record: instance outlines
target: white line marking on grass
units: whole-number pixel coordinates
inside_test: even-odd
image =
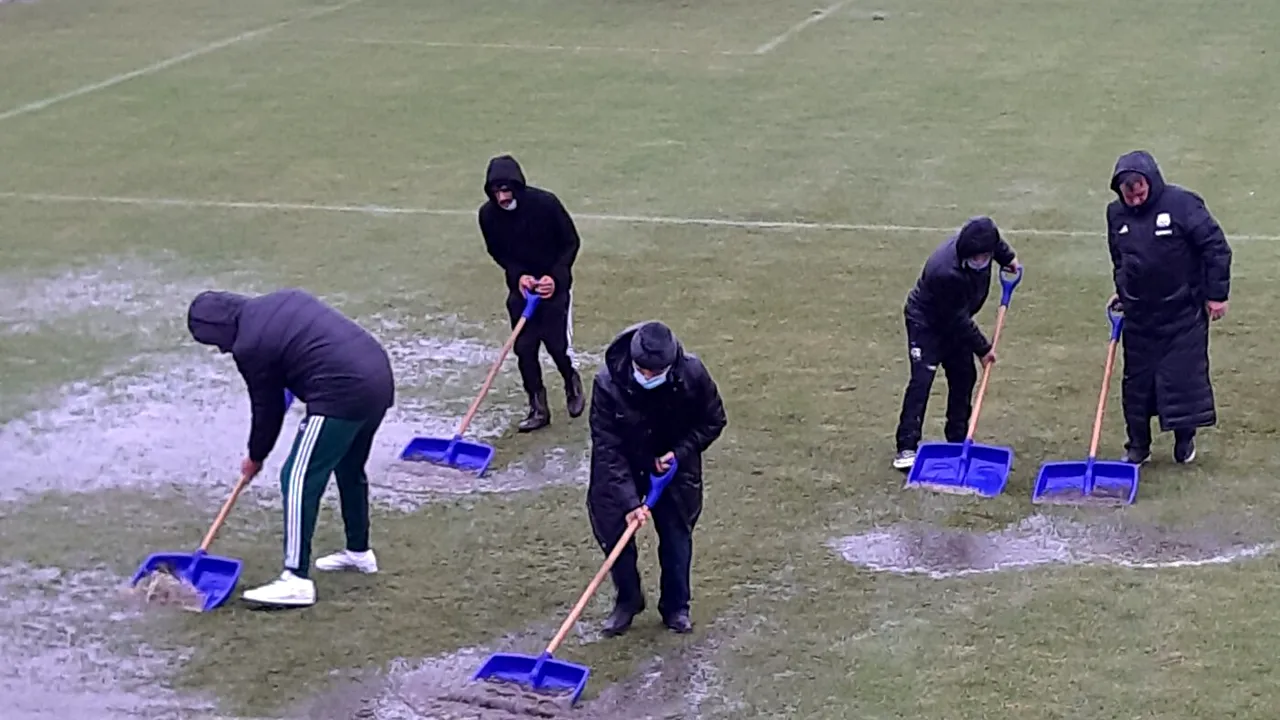
[[[342,213],[375,216],[437,216],[474,218],[476,210],[416,207],[399,207],[370,204],[359,205],[288,202],[222,200],[8,192],[0,191],[0,198],[31,202],[83,204],[108,204],[155,208],[251,210]],[[943,234],[957,232],[959,225],[953,227],[825,222],[752,220],[720,218],[585,213],[573,212],[574,220],[659,225],[722,227],[770,230],[798,230],[924,234]],[[1096,230],[1064,230],[1025,228],[1002,228],[1001,233],[1008,235],[1104,239],[1104,233]],[[1227,234],[1230,241],[1280,241],[1280,235]]]
[[[363,0],[349,0],[341,4],[325,7],[291,18],[279,21],[220,40],[153,64],[57,95],[23,105],[0,114],[0,121],[43,110],[56,104],[114,86],[136,78],[156,73],[179,64],[236,44],[264,35],[297,22],[310,20],[342,10]]]
[[[747,56],[755,53],[723,50],[693,51],[682,49],[578,45],[573,46],[550,44],[546,45],[497,42],[464,42],[432,41],[408,39],[348,38],[307,38],[299,42],[313,42],[333,40],[339,42],[369,45],[406,46],[416,46],[428,48],[457,49],[487,49],[555,52],[590,52],[632,54],[655,54]]]
[[[792,26],[782,33],[756,48],[754,54],[759,55],[766,54],[772,51],[792,37],[810,26],[817,23],[838,12],[852,0],[842,0],[813,14]]]

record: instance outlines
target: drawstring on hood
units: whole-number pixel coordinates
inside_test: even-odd
[[[1138,150],[1123,155],[1117,160],[1110,183],[1110,188],[1123,203],[1124,199],[1121,189],[1121,182],[1124,176],[1132,173],[1136,173],[1144,177],[1149,185],[1149,190],[1146,200],[1140,205],[1132,209],[1141,210],[1153,205],[1165,190],[1166,185],[1156,160],[1150,153],[1144,150]]]
[[[196,296],[189,307],[187,323],[192,337],[200,343],[217,347],[223,353],[231,352],[238,333],[240,315],[248,298],[236,293],[217,291],[205,291]]]
[[[503,210],[514,210],[519,204],[519,200],[526,187],[526,181],[521,167],[514,157],[508,154],[492,157],[488,164],[484,189],[486,196],[497,205],[495,194],[497,187],[505,184],[511,189],[513,196],[513,201],[510,207],[504,207]]]

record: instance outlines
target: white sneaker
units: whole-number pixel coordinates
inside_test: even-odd
[[[910,450],[905,450],[898,453],[894,458],[892,464],[894,469],[905,471],[909,470],[913,467],[916,457],[916,451]]]
[[[354,552],[346,549],[320,558],[315,561],[315,569],[328,572],[346,570],[356,570],[362,573],[371,574],[378,572],[377,559],[372,550],[361,552]]]
[[[302,607],[314,605],[316,601],[316,586],[312,580],[296,576],[291,571],[285,570],[278,579],[265,585],[244,592],[242,598],[248,602],[264,605],[286,607]]]

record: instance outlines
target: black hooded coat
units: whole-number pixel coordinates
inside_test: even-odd
[[[1126,318],[1123,332],[1124,362],[1122,396],[1127,423],[1146,422],[1157,416],[1163,431],[1216,425],[1217,417],[1209,370],[1207,301],[1228,301],[1232,252],[1222,230],[1198,194],[1165,182],[1154,158],[1145,151],[1134,151],[1118,158],[1109,187],[1118,195],[1107,207],[1106,216],[1115,290]],[[1149,182],[1149,196],[1141,206],[1129,207],[1123,202],[1120,185],[1122,175],[1136,171]]]
[[[572,287],[572,268],[580,248],[580,239],[570,215],[554,193],[527,184],[521,167],[510,154],[491,158],[487,169],[484,190],[488,199],[478,210],[478,222],[489,254],[504,271],[509,293],[519,295],[519,279],[523,274],[539,278],[547,274],[554,280],[556,288],[552,297],[564,297]],[[517,205],[513,210],[503,210],[494,199],[495,186],[500,183],[510,184]]]
[[[354,420],[378,417],[394,404],[394,379],[388,355],[378,341],[362,327],[312,295],[300,289],[284,289],[254,298],[230,292],[204,291],[193,300],[188,311],[188,329],[195,340],[231,354],[248,387],[253,412],[248,453],[251,460],[263,462],[278,440],[285,413],[283,392],[287,389],[306,405],[308,414]]]
[[[929,257],[916,284],[908,295],[904,310],[905,320],[925,329],[949,349],[970,351],[981,358],[991,350],[991,344],[973,319],[985,304],[989,294],[993,267],[1007,267],[1015,258],[1015,252],[1000,236],[995,224],[990,218],[978,217],[967,222],[956,235],[943,242]],[[993,262],[981,271],[966,267],[963,260],[985,252],[992,252]]]
[[[679,345],[666,383],[649,391],[640,387],[632,377],[631,336],[645,323],[640,323],[623,330],[606,350],[604,365],[594,378],[589,419],[592,443],[587,504],[593,527],[605,529],[604,535],[620,536],[625,525],[625,514],[639,506],[648,492],[656,458],[673,451],[678,463],[677,472],[658,504],[675,508],[684,524],[692,529],[701,513],[703,499],[702,455],[720,435],[728,422],[717,386],[702,361]]]

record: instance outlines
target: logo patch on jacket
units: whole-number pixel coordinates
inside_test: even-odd
[[[1124,224],[1119,230],[1117,234],[1122,235],[1128,234],[1129,230],[1128,225]]]
[[[1171,224],[1171,217],[1169,213],[1159,213],[1156,218],[1156,227],[1161,228],[1168,228]]]

